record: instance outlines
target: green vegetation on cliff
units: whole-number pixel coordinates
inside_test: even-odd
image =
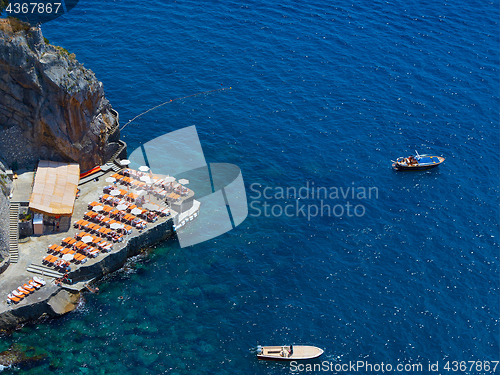
[[[0,0],[0,13],[3,12],[8,5],[9,4],[8,0]]]

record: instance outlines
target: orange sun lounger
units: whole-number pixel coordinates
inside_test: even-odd
[[[53,244],[49,246],[48,249],[49,252],[54,251],[56,250],[54,249],[56,249],[58,245],[57,244]]]
[[[102,241],[103,240],[99,237],[95,236],[93,236],[93,240],[92,243],[93,245],[97,245],[98,243]]]
[[[77,262],[82,262],[85,258],[86,260],[86,256],[82,254],[76,254],[75,253],[74,258]]]
[[[88,208],[91,209],[94,207],[99,206],[101,206],[101,203],[94,201],[92,203],[91,201],[88,205]]]
[[[93,219],[94,218],[98,215],[98,213],[93,211],[89,211],[85,213],[84,216],[84,217],[88,217]]]
[[[58,254],[62,252],[64,248],[64,247],[60,245],[58,246],[57,246],[55,250],[54,249],[53,254]]]
[[[66,238],[61,241],[66,244],[71,246],[72,245],[77,241],[73,238],[69,237]]]
[[[22,288],[30,292],[34,292],[36,289],[33,287],[25,283],[25,284],[22,285]]]
[[[24,297],[17,297],[14,295],[13,294],[9,294],[7,297],[11,300],[16,303],[20,302]]]
[[[45,263],[53,264],[58,258],[58,257],[51,255],[49,255],[45,257],[42,262],[47,262]]]
[[[17,288],[17,292],[18,290],[19,292],[24,294],[25,295],[29,295],[30,293],[31,292],[27,290],[20,286],[20,287]]]

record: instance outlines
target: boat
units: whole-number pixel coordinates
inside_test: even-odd
[[[408,157],[400,157],[395,161],[391,161],[393,162],[392,167],[396,170],[400,171],[423,170],[437,167],[444,162],[445,158],[440,156],[424,155],[419,155],[416,150],[416,156],[412,155]]]
[[[292,345],[286,346],[260,346],[260,344],[257,348],[257,358],[260,360],[293,361],[311,359],[320,357],[324,351],[320,348],[313,346]]]

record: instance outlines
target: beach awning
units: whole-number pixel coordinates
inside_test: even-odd
[[[65,163],[49,161],[40,161],[36,173],[29,205],[31,210],[52,216],[57,216],[61,215],[70,216],[73,212],[75,199],[78,187],[80,172],[80,168],[78,164],[74,163]]]

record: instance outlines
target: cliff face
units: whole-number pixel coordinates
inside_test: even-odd
[[[95,74],[76,61],[75,57],[62,48],[46,44],[40,29],[17,24],[13,25],[14,20],[0,20],[0,158],[8,165],[21,167],[35,164],[39,159],[79,162],[82,172],[106,162],[119,147],[118,116],[104,96],[103,84],[96,79]]]

